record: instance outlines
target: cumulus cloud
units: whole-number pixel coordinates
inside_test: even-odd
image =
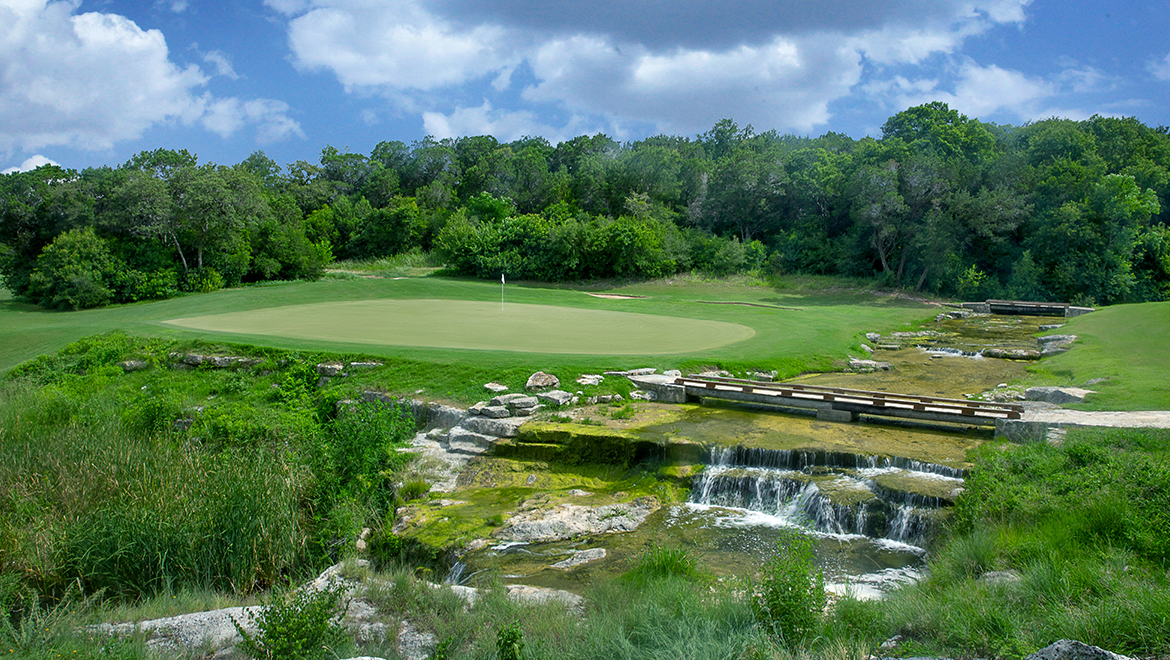
[[[912,80],[900,77],[867,86],[867,92],[891,98],[891,104],[899,109],[934,101],[942,101],[954,109],[973,117],[985,117],[996,114],[1008,114],[1025,121],[1055,116],[1078,118],[1085,116],[1086,112],[1073,108],[1057,108],[1050,104],[1063,93],[1065,87],[1076,89],[1087,81],[1096,83],[1097,77],[1086,70],[1068,70],[1056,76],[1054,82],[993,65],[981,66],[969,60],[960,66],[950,82],[952,89],[946,89],[939,79]]]
[[[423,112],[424,129],[427,133],[439,139],[470,135],[491,135],[504,142],[508,142],[527,136],[539,135],[554,142],[569,139],[578,135],[598,132],[597,127],[588,127],[580,117],[574,117],[565,126],[555,127],[540,121],[534,112],[526,111],[495,110],[486,99],[480,107],[460,108],[449,114],[430,112]]]
[[[0,173],[5,175],[20,172],[25,172],[33,170],[44,165],[52,165],[59,166],[59,163],[55,162],[40,154],[37,154],[27,159],[18,166],[13,167],[0,171]]]
[[[308,70],[324,69],[333,72],[347,89],[383,86],[399,89],[429,90],[462,83],[507,68],[510,35],[503,29],[490,25],[478,25],[462,31],[409,0],[375,4],[357,0],[338,0],[325,6],[318,6],[291,21],[289,29],[290,42],[298,66]],[[275,3],[276,8],[284,7],[286,3]]]
[[[737,0],[716,4],[695,0],[610,2],[499,0],[265,0],[268,6],[286,16],[293,62],[304,71],[330,71],[350,92],[382,94],[401,112],[418,112],[430,132],[470,130],[477,125],[509,130],[501,121],[532,124],[539,109],[552,107],[570,115],[604,118],[612,128],[634,123],[674,132],[702,131],[723,117],[783,130],[809,131],[830,121],[832,103],[851,94],[869,67],[918,65],[933,57],[954,55],[965,40],[998,25],[1023,23],[1029,0]],[[466,93],[474,85],[490,96],[490,86],[500,97],[517,83],[522,86],[520,100],[493,97],[495,105],[438,107],[444,92]],[[970,71],[967,84],[978,85],[979,71]],[[517,80],[519,70],[532,79]]]
[[[77,3],[40,0],[0,0],[0,105],[0,151],[33,150],[54,145],[103,150],[120,141],[138,138],[149,127],[165,123],[191,124],[216,122],[203,116],[214,105],[202,90],[209,78],[196,66],[181,66],[171,61],[165,38],[159,30],[144,30],[125,16],[100,12],[75,13]],[[279,134],[280,110],[264,100],[268,111],[244,115],[264,134]]]

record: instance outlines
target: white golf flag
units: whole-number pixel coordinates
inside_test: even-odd
[[[503,273],[501,275],[501,284],[505,284],[505,277]]]

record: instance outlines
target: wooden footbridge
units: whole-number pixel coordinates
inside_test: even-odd
[[[995,426],[997,420],[1019,420],[1024,410],[1021,405],[964,400],[785,383],[773,383],[730,378],[692,376],[675,378],[672,385],[684,388],[687,399],[711,398],[790,408],[815,409],[819,419],[834,421],[855,421],[862,414],[972,425]]]

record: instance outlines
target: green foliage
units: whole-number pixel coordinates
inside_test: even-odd
[[[29,277],[28,296],[43,306],[55,309],[81,309],[101,306],[110,302],[113,297],[112,286],[121,269],[110,253],[103,240],[96,235],[93,228],[88,227],[63,233],[47,246],[37,260],[37,265]]]
[[[238,621],[234,621],[235,627],[243,639],[238,645],[239,649],[248,656],[257,660],[323,660],[337,657],[337,650],[348,644],[344,628],[334,618],[343,612],[341,586],[317,591],[304,588],[289,592],[279,593],[256,614],[249,611],[246,615],[257,631],[253,634]]]
[[[678,578],[696,582],[705,582],[711,577],[690,554],[685,548],[669,548],[656,544],[638,556],[634,568],[622,575],[623,580],[638,586],[645,586],[655,580]]]
[[[509,625],[500,627],[497,632],[496,646],[498,660],[523,660],[525,645],[519,619]]]
[[[753,586],[752,607],[758,622],[768,633],[776,637],[782,645],[793,648],[811,638],[819,631],[826,598],[822,573],[814,564],[812,539],[797,532],[788,532],[778,542],[776,555],[765,564],[759,584]]]
[[[393,495],[391,483],[395,470],[403,466],[411,459],[411,455],[395,450],[406,447],[415,430],[415,424],[408,408],[402,405],[394,405],[378,402],[357,404],[347,409],[333,422],[331,436],[332,459],[343,497],[362,500],[370,499],[384,506]]]

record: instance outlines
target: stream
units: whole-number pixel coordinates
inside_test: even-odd
[[[684,548],[717,578],[753,577],[773,554],[778,536],[794,529],[815,539],[816,559],[829,589],[863,598],[878,598],[889,589],[922,576],[928,547],[964,485],[967,451],[993,438],[991,429],[903,422],[867,417],[853,423],[820,422],[807,411],[783,411],[748,406],[713,404],[694,408],[680,420],[639,430],[648,439],[687,439],[707,446],[706,466],[691,480],[689,501],[662,507],[633,532],[549,543],[495,545],[470,554],[455,569],[454,580],[468,582],[493,571],[506,581],[580,592],[594,578],[628,571],[637,556],[653,545]],[[978,316],[965,319],[943,319],[927,325],[928,330],[885,336],[873,359],[892,363],[894,370],[862,374],[836,373],[802,377],[801,383],[958,398],[995,388],[1023,375],[1026,362],[983,358],[980,352],[989,347],[1034,348],[1039,325],[1057,322],[1050,317]],[[567,569],[550,567],[584,549],[605,548],[606,557]]]

